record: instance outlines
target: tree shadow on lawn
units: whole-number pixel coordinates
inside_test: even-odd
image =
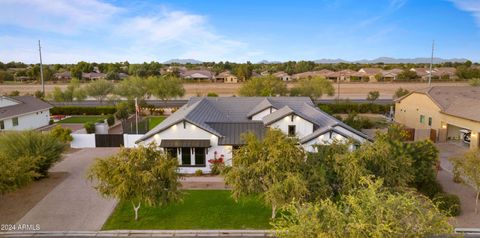
[[[139,211],[139,220],[134,222],[134,214],[131,202],[120,201],[115,210],[105,224],[102,230],[129,229],[160,229],[164,230],[185,229],[271,229],[270,223],[271,208],[264,205],[261,199],[255,198],[242,199],[237,203],[231,197],[231,192],[227,190],[189,190],[184,193],[183,202],[155,208],[142,205]]]

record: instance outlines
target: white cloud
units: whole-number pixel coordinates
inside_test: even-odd
[[[480,27],[480,1],[476,0],[450,0],[455,6],[461,10],[471,13],[474,17],[478,26]]]
[[[250,49],[248,44],[220,34],[210,25],[206,16],[182,11],[172,10],[165,7],[138,5],[133,8],[123,8],[98,0],[54,0],[46,2],[41,0],[0,0],[0,25],[20,27],[27,29],[28,36],[11,33],[8,37],[3,38],[4,45],[0,47],[2,54],[1,62],[4,58],[33,62],[37,61],[35,54],[35,45],[29,41],[28,37],[41,38],[47,45],[48,41],[57,43],[49,47],[45,47],[45,54],[50,54],[50,58],[46,57],[51,62],[75,62],[79,60],[92,61],[119,61],[128,60],[132,62],[138,62],[156,60],[162,61],[172,58],[193,58],[203,60],[229,60],[244,61],[253,55],[260,55],[259,51]],[[15,37],[20,41],[27,41],[28,54],[24,52],[25,48],[15,42]],[[17,50],[24,53],[16,55]],[[160,11],[152,12],[156,9]]]
[[[95,28],[105,23],[115,14],[119,13],[123,9],[110,4],[95,0],[54,0],[50,1],[34,0],[0,0],[0,24],[10,25],[47,32],[53,32],[67,34],[78,33],[83,30]]]

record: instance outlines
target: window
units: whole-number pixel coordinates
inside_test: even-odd
[[[431,126],[432,126],[432,117],[429,117],[428,121],[428,125]]]
[[[173,158],[177,158],[177,148],[165,148],[165,150],[166,154],[172,157]]]
[[[18,124],[18,117],[14,117],[16,118],[12,118],[12,122],[13,126],[18,126],[19,122]]]
[[[194,148],[195,156],[195,165],[205,165],[206,157],[206,149],[204,148]]]
[[[422,123],[422,125],[425,121],[425,116],[424,115],[420,115],[420,123]]]
[[[190,148],[184,147],[186,148],[181,148],[182,165],[191,165],[191,152]]]
[[[294,120],[294,115],[291,115],[291,122],[295,121]]]
[[[0,130],[6,129],[5,128],[4,121],[0,121]]]
[[[289,125],[288,128],[288,136],[295,136],[296,134],[296,126],[294,125]]]

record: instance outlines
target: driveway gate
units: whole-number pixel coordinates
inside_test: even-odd
[[[123,134],[95,134],[95,139],[96,147],[119,147],[124,145],[124,139]]]

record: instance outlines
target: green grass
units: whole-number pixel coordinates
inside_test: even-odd
[[[94,123],[100,120],[102,120],[106,118],[106,116],[73,116],[62,120],[56,123],[80,123],[82,124],[88,122],[92,122]]]
[[[162,122],[166,117],[162,116],[151,116],[146,119],[149,120],[149,130],[151,130],[156,126]]]
[[[138,221],[134,221],[134,211],[130,202],[119,202],[115,210],[103,227],[104,230],[123,229],[165,229],[169,230],[174,229],[270,229],[269,223],[271,212],[270,208],[263,205],[262,201],[258,199],[244,199],[236,203],[231,197],[230,191],[226,190],[189,190],[185,192],[182,202],[161,207],[152,208],[143,204],[139,211],[139,217]]]

